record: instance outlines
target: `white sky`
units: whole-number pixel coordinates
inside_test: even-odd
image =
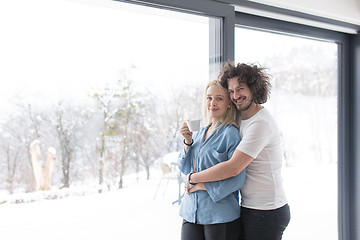
[[[2,103],[15,92],[25,95],[37,95],[56,99],[67,94],[74,96],[85,92],[84,89],[101,84],[106,81],[118,81],[120,70],[136,65],[136,79],[143,79],[143,83],[148,84],[150,71],[154,77],[161,71],[161,76],[151,78],[151,81],[160,83],[168,80],[174,70],[193,68],[193,62],[200,60],[185,54],[193,52],[199,56],[208,56],[208,25],[207,18],[172,12],[136,6],[107,0],[89,1],[49,0],[17,0],[15,1],[0,1],[0,29],[2,36],[0,40],[0,80],[2,84],[0,91],[0,99]],[[183,71],[181,81],[191,81]]]
[[[333,42],[317,39],[313,39],[288,35],[277,33],[276,34],[252,29],[236,28],[235,31],[235,62],[257,63],[261,65],[265,58],[271,57],[277,53],[282,53],[291,51],[295,46],[309,46],[309,45],[313,48],[319,48],[324,49],[325,52],[333,53],[337,51],[337,45]],[[256,46],[256,50],[249,50],[248,46]],[[286,62],[285,58],[283,62]]]

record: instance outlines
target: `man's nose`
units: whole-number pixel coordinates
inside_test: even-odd
[[[238,92],[234,92],[234,96],[233,94],[234,99],[238,99],[240,97],[240,93]]]

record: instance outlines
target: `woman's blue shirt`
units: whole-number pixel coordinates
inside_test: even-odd
[[[182,200],[180,211],[180,216],[184,219],[189,222],[201,224],[207,224],[224,223],[232,221],[240,217],[239,194],[239,190],[243,185],[245,181],[245,169],[239,175],[225,180],[205,183],[206,191],[199,191],[189,194],[185,194]],[[238,129],[232,125],[223,126],[219,129],[220,124],[218,124],[217,129],[204,141],[206,131],[209,126],[201,128],[198,132],[194,133],[193,138],[194,142],[187,152],[181,150],[178,160],[178,166],[181,172],[186,175],[192,171],[199,172],[219,163],[230,159],[240,141],[240,137]]]

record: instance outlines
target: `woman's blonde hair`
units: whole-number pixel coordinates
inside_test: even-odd
[[[231,124],[238,128],[235,118],[236,112],[235,107],[230,98],[229,91],[228,93],[227,89],[222,86],[218,80],[211,80],[207,85],[205,89],[204,110],[204,119],[208,119],[208,124],[211,124],[213,120],[212,117],[209,116],[208,112],[207,103],[206,98],[207,100],[207,91],[209,87],[214,85],[218,87],[224,92],[225,96],[228,100],[231,108],[227,108],[227,110],[224,117],[221,122],[219,129],[223,126],[229,125]]]

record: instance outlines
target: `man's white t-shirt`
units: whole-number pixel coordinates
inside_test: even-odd
[[[250,209],[269,210],[278,208],[284,206],[287,202],[284,191],[281,173],[282,163],[282,158],[281,135],[276,123],[269,112],[263,108],[250,118],[245,120],[241,120],[240,127],[240,133],[242,140],[236,149],[250,156],[255,159],[246,167],[246,178],[245,183],[241,190],[241,205]]]

